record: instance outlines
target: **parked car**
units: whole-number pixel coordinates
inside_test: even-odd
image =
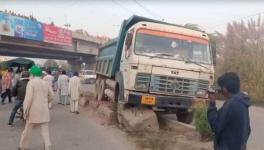
[[[80,76],[82,83],[87,84],[94,84],[96,80],[96,76],[95,71],[91,70],[81,70],[80,72]]]

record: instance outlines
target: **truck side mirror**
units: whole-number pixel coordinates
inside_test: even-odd
[[[216,43],[211,43],[212,56],[213,60],[213,65],[216,66]]]
[[[133,32],[129,32],[127,35],[125,45],[126,45],[126,49],[130,49],[130,48],[132,44],[133,36]]]

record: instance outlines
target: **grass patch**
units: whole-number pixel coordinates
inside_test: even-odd
[[[207,110],[208,108],[206,103],[200,103],[195,106],[195,115],[194,120],[195,118],[195,124],[196,130],[200,133],[201,137],[201,140],[204,141],[209,141],[213,139],[213,133],[211,129],[210,125],[207,118]]]
[[[136,143],[144,150],[146,149],[151,150],[173,150],[171,149],[175,146],[172,146],[177,143],[177,141],[175,137],[175,133],[171,132],[167,130],[161,130],[161,131],[153,133],[144,132],[140,132],[128,133],[129,135],[130,136],[135,139]],[[171,144],[172,143],[174,144]]]

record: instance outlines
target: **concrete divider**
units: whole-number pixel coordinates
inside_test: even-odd
[[[153,110],[142,107],[143,108],[133,108],[120,110],[119,108],[118,113],[118,120],[121,125],[128,131],[131,132],[140,131],[155,132],[159,131],[159,125],[157,117],[154,111]]]

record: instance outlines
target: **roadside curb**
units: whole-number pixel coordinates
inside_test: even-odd
[[[163,119],[167,122],[167,123],[180,125],[186,127],[187,128],[191,128],[189,129],[195,130],[195,126],[183,123],[179,122],[180,121],[173,120],[166,118]]]

